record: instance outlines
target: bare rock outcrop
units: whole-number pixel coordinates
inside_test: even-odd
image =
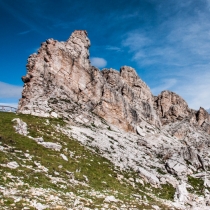
[[[190,130],[189,127],[193,126],[197,129],[199,129],[203,130],[209,134],[210,134],[210,120],[208,112],[203,108],[202,107],[197,111],[189,108],[188,105],[185,100],[175,93],[170,91],[162,91],[158,96],[153,98],[155,102],[154,104],[161,121],[162,125],[170,125],[167,127],[171,130],[171,134],[176,137],[180,139],[184,139],[188,134]],[[189,122],[187,127],[186,122]]]
[[[210,118],[209,114],[204,108],[200,107],[200,108],[196,114],[196,118],[199,126],[201,126],[205,132],[206,131],[209,135],[210,133]]]
[[[78,114],[82,119],[85,115],[86,122],[93,123],[93,115],[101,117],[109,123],[127,131],[137,132],[140,136],[145,136],[144,127],[151,125],[159,128],[163,126],[174,136],[180,139],[187,137],[191,126],[204,131],[210,134],[210,120],[208,112],[202,108],[197,111],[190,109],[184,99],[175,93],[168,91],[164,91],[156,97],[153,96],[149,88],[139,77],[133,68],[126,66],[121,67],[119,71],[112,69],[103,69],[102,71],[91,65],[89,58],[89,52],[90,42],[85,31],[78,30],[73,32],[69,39],[65,42],[61,42],[51,39],[46,40],[41,46],[37,54],[32,54],[28,59],[27,74],[21,78],[25,84],[19,104],[18,108],[18,112],[22,113],[48,117],[62,117],[68,119],[78,119]],[[189,122],[188,126],[185,125]]]
[[[103,69],[102,71],[90,65],[89,57],[89,53],[88,49],[90,44],[86,31],[75,31],[66,42],[60,42],[50,39],[43,43],[38,51],[38,54],[33,54],[29,57],[27,67],[27,75],[21,78],[25,84],[22,94],[22,98],[19,103],[18,112],[27,114],[31,114],[39,116],[50,116],[55,115],[64,117],[68,119],[75,118],[72,114],[82,113],[87,116],[93,113],[103,118],[108,122],[115,125],[127,131],[136,131],[136,128],[143,120],[157,127],[160,127],[160,121],[153,107],[153,97],[149,88],[138,76],[136,72],[133,68],[125,66],[121,67],[120,71],[112,69]]]
[[[163,125],[168,123],[177,121],[178,120],[180,121],[186,118],[190,118],[191,122],[196,121],[196,112],[190,109],[184,99],[183,100],[180,96],[173,92],[169,91],[162,91],[160,95],[158,95],[155,99],[155,103],[157,111],[160,117],[161,121]]]

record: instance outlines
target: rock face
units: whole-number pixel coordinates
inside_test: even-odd
[[[65,42],[59,42],[52,39],[49,39],[45,42],[41,44],[38,54],[33,54],[28,58],[27,71],[27,75],[21,78],[25,84],[19,106],[19,112],[34,114],[40,116],[49,116],[53,109],[49,104],[56,104],[60,100],[66,100],[70,98],[75,101],[77,101],[77,93],[83,90],[84,88],[91,80],[89,72],[90,65],[88,49],[90,45],[90,42],[85,31],[77,31]]]
[[[101,71],[95,67],[91,66],[89,59],[89,52],[90,42],[85,31],[74,31],[70,37],[66,42],[61,42],[51,39],[46,40],[41,46],[37,54],[32,54],[28,59],[27,74],[21,78],[25,84],[19,104],[18,112],[22,113],[48,117],[64,117],[68,119],[74,119],[79,113],[86,116],[90,122],[92,120],[90,114],[91,113],[103,118],[108,122],[128,131],[136,132],[143,136],[145,135],[144,128],[147,123],[159,128],[162,126],[184,120],[188,120],[191,125],[201,128],[210,134],[210,123],[209,114],[202,108],[198,111],[190,109],[185,101],[178,95],[169,91],[164,91],[157,97],[154,98],[149,88],[138,76],[136,72],[133,68],[125,66],[121,67],[120,71],[112,69],[104,69]],[[183,126],[178,129],[173,129],[173,135],[181,139],[187,135],[188,131]]]
[[[196,119],[195,113],[192,113],[192,112],[188,107],[187,103],[178,95],[175,93],[168,91],[162,91],[160,95],[159,95],[155,98],[156,108],[157,106],[157,111],[161,119],[162,124],[166,124],[172,122],[174,122],[178,120],[181,120],[190,116],[190,115]]]
[[[149,88],[138,76],[136,72],[133,68],[125,66],[121,67],[120,72],[113,69],[103,69],[102,71],[90,65],[89,57],[89,53],[88,49],[90,44],[86,31],[75,31],[66,42],[60,42],[50,39],[42,44],[37,54],[33,54],[29,57],[27,67],[27,75],[21,78],[25,84],[21,99],[19,103],[18,112],[40,116],[48,116],[52,115],[56,112],[59,116],[70,117],[68,113],[79,109],[79,113],[84,113],[91,112],[103,118],[109,122],[127,131],[136,131],[137,126],[144,120],[155,126],[160,127],[160,121],[153,107],[153,97]]]
[[[173,131],[173,135],[180,139],[182,139],[187,135],[188,131],[189,130],[182,126],[181,125],[184,120],[189,122],[189,126],[194,126],[198,128],[203,130],[209,134],[210,134],[210,120],[208,112],[203,108],[202,107],[197,111],[190,109],[184,99],[183,99],[178,95],[175,93],[168,91],[162,91],[161,94],[156,97],[154,97],[155,105],[155,109],[156,109],[161,121],[162,125],[172,124],[178,122],[180,122],[180,126],[176,127]]]
[[[19,104],[18,112],[22,113],[48,117],[63,117],[67,119],[75,119],[80,114],[86,117],[88,122],[93,121],[92,114],[95,114],[110,123],[126,131],[137,132],[140,136],[145,136],[145,125],[151,125],[159,128],[162,126],[174,124],[170,128],[172,135],[180,139],[186,137],[189,129],[181,125],[174,127],[176,122],[189,121],[191,126],[195,126],[210,134],[210,121],[208,112],[202,108],[197,111],[190,109],[185,101],[178,94],[168,91],[164,91],[156,97],[153,96],[149,88],[138,76],[136,72],[133,68],[126,66],[121,67],[119,71],[112,69],[104,69],[101,71],[90,64],[89,57],[89,52],[90,42],[85,31],[74,31],[70,37],[66,42],[61,42],[51,39],[46,40],[41,46],[37,54],[32,54],[28,59],[27,74],[21,78],[25,84]]]

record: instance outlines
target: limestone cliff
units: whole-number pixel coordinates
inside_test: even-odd
[[[188,127],[193,126],[194,128],[203,130],[209,134],[210,134],[210,120],[208,112],[203,108],[202,107],[197,111],[189,108],[188,105],[185,100],[175,93],[168,91],[163,91],[154,99],[155,103],[155,109],[156,109],[161,121],[162,125],[165,125],[170,124],[172,128],[176,123],[180,122],[180,124],[186,123],[187,122],[189,123]],[[185,126],[186,129],[184,129],[179,126],[175,126],[173,129],[173,134],[177,137],[181,139],[187,135],[188,133],[188,128]]]
[[[126,66],[121,67],[120,71],[112,69],[104,69],[101,71],[90,64],[89,57],[89,52],[90,42],[87,36],[87,31],[76,31],[73,32],[69,39],[65,42],[61,42],[51,39],[46,40],[41,46],[37,54],[33,54],[28,58],[27,73],[22,79],[25,84],[22,94],[22,98],[19,103],[18,112],[40,116],[59,116],[70,120],[76,118],[77,115],[85,116],[88,122],[92,120],[92,113],[106,120],[107,122],[127,131],[142,133],[142,125],[149,124],[159,128],[162,126],[184,120],[188,120],[191,125],[210,133],[209,118],[209,114],[202,108],[198,111],[190,109],[187,104],[181,97],[174,93],[169,91],[164,91],[157,97],[154,98],[149,88],[139,77],[133,68]]]
[[[87,115],[88,112],[94,113],[111,123],[127,131],[135,131],[137,126],[144,120],[155,126],[160,127],[160,121],[153,107],[153,97],[149,88],[138,76],[135,70],[130,67],[124,66],[118,71],[111,69],[105,69],[101,71],[95,67],[91,66],[89,59],[89,53],[88,49],[90,44],[86,31],[75,31],[66,42],[60,42],[50,39],[42,44],[37,54],[33,54],[29,57],[27,67],[27,75],[21,78],[25,84],[21,99],[19,103],[18,112],[40,116],[49,116],[54,113],[67,118],[71,118],[70,114],[76,110],[80,113]]]

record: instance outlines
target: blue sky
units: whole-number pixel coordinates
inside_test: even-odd
[[[170,90],[175,92],[182,96],[188,103],[191,108],[197,109],[201,106],[207,109],[210,105],[210,0],[111,0],[61,0],[57,1],[51,0],[0,0],[0,24],[1,28],[0,51],[0,104],[17,104],[20,97],[23,84],[20,77],[26,74],[26,70],[25,66],[29,55],[36,52],[42,42],[49,38],[53,38],[60,41],[65,41],[75,29],[86,29],[91,42],[90,53],[92,64],[97,66],[101,69],[105,67],[117,69],[124,65],[130,66],[135,68],[138,74],[150,87],[154,95],[158,95],[163,90]]]

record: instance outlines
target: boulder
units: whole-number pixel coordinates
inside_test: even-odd
[[[176,191],[174,197],[174,201],[179,203],[181,204],[185,204],[188,200],[188,192],[186,188],[186,183],[184,181],[180,181],[182,182],[178,185],[177,184]]]

